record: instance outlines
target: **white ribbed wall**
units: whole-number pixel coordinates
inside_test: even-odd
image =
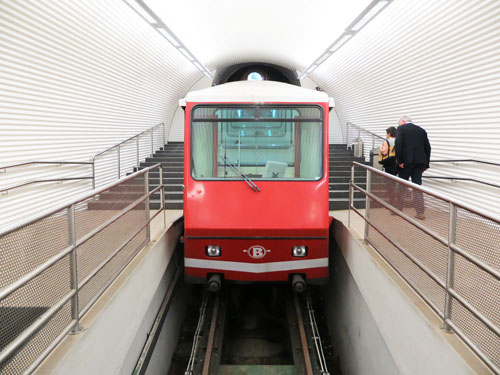
[[[421,1],[395,0],[380,14],[311,75],[336,101],[336,108],[344,126],[347,120],[383,136],[387,126],[396,125],[399,117],[404,114],[411,115],[415,123],[425,128],[428,132],[432,147],[432,159],[471,158],[500,162],[500,0],[455,0]],[[500,189],[484,189],[470,183],[454,184],[428,181],[424,183],[451,195],[463,198],[474,204],[497,212],[500,207]],[[444,167],[432,164],[428,174],[462,175],[484,179],[500,184],[500,167],[460,167],[452,166]],[[473,185],[477,196],[467,189]]]
[[[41,160],[89,161],[94,154],[145,129],[162,122],[170,126],[179,99],[203,75],[121,0],[88,0],[84,1],[62,0],[13,1],[7,0],[0,3],[0,166],[26,161]],[[31,206],[43,210],[90,188],[90,182],[67,182],[61,185],[50,183],[12,191],[7,195],[0,195],[0,228],[7,226],[26,216]],[[24,167],[0,173],[0,187],[10,186],[24,181],[52,176],[90,176],[90,168],[49,167]],[[98,174],[110,181],[117,175],[115,154],[101,158]],[[149,152],[150,139],[145,137],[141,142],[142,158]],[[121,167],[125,174],[135,161],[135,154],[129,154],[129,163]],[[161,133],[155,139],[155,148],[160,145]]]

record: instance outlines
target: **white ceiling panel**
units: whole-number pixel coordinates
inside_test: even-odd
[[[243,62],[262,62],[278,64],[288,68],[301,70],[310,65],[344,30],[372,0],[258,0],[250,1],[234,0],[202,1],[188,0],[180,1],[146,0],[145,2],[195,55],[201,61],[210,69],[216,69]]]

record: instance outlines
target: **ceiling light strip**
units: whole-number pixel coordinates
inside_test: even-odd
[[[162,21],[142,0],[122,0],[127,4],[140,16],[182,54],[199,70],[209,78],[213,78],[212,74],[189,50]]]
[[[339,49],[386,7],[392,0],[373,0],[344,31],[324,52],[320,57],[315,60],[312,64],[299,75],[298,79],[300,80],[304,78],[317,68],[321,64],[325,61],[335,52]]]

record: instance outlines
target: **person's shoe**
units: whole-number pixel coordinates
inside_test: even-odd
[[[425,220],[426,217],[425,217],[424,213],[418,213],[415,215],[415,219],[416,218],[420,220]]]

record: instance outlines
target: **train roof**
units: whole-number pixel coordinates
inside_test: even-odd
[[[185,106],[187,102],[194,102],[198,103],[202,102],[247,103],[278,102],[329,103],[333,106],[333,100],[326,93],[289,84],[271,81],[237,81],[215,86],[205,89],[189,92],[184,99],[179,100],[179,106]]]

